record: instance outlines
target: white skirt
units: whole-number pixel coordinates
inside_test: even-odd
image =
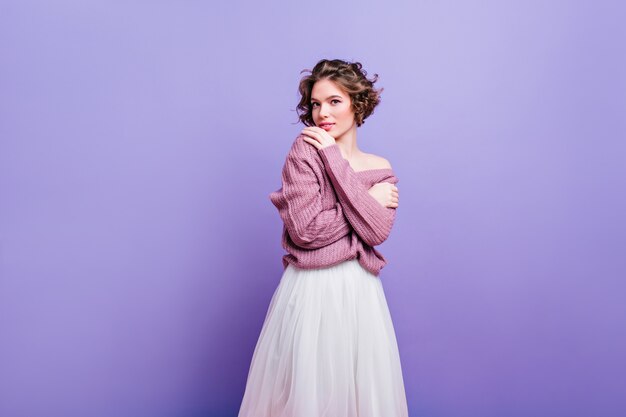
[[[285,270],[271,300],[251,361],[245,390],[238,417],[407,417],[408,413],[400,359],[394,328],[380,279],[362,267],[354,258],[331,267],[316,269],[301,269],[289,264]]]

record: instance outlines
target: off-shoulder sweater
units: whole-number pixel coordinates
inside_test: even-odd
[[[381,205],[367,190],[376,183],[385,181],[395,184],[399,181],[391,168],[384,168],[354,171],[347,160],[343,157],[337,144],[318,149],[304,140],[304,134],[300,134],[293,143],[287,155],[282,172],[282,187],[268,196],[276,207],[283,222],[282,246],[288,253],[282,257],[283,268],[287,268],[288,264],[304,269],[322,268],[334,265],[346,260],[356,259],[367,270],[377,276],[387,262],[384,256],[374,248],[388,238],[394,222],[397,209]]]

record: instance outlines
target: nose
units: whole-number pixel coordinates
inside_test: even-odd
[[[319,109],[319,113],[320,117],[324,118],[328,116],[328,108],[329,107],[325,106],[325,103],[321,103]]]

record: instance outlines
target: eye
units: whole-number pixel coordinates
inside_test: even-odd
[[[341,103],[341,100],[336,99],[334,99],[330,101],[332,102],[330,103],[338,102],[336,103]],[[312,102],[310,105],[312,108],[315,107],[316,104],[319,104],[315,102]]]

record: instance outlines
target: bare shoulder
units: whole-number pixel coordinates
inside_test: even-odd
[[[390,162],[385,158],[381,156],[373,154],[366,154],[368,163],[370,169],[382,169],[386,168],[390,169],[392,168]]]

